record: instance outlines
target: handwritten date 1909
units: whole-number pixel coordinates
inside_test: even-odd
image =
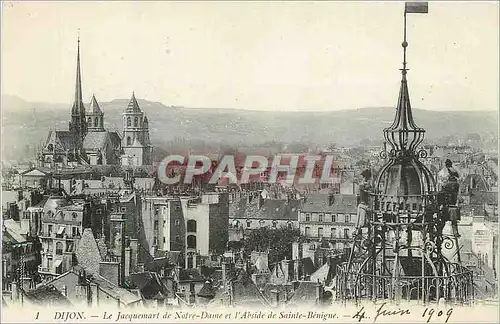
[[[446,316],[445,323],[447,323],[453,312],[453,308],[448,309],[446,312],[442,310],[436,310],[432,308],[425,308],[425,309],[422,314],[422,317],[427,317],[427,323],[434,317],[440,318],[438,317]]]
[[[375,323],[376,322],[383,317],[391,316],[390,317],[396,316],[399,317],[405,316],[412,315],[411,309],[403,309],[399,308],[395,309],[386,303],[382,303],[373,316],[367,316],[366,312],[364,307],[358,310],[356,314],[351,317],[359,322],[366,320],[370,320],[371,317]],[[431,320],[442,319],[447,323],[453,312],[453,307],[445,311],[428,307],[423,310],[421,314],[424,319],[428,324]]]

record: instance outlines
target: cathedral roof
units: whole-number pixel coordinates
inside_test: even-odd
[[[48,139],[47,143],[48,145],[51,141],[54,145],[56,150],[67,150],[78,149],[79,145],[79,139],[72,132],[68,131],[62,131],[56,130],[58,131],[51,132]]]
[[[109,133],[111,142],[112,142],[114,147],[119,147],[121,144],[121,138],[119,134],[115,131],[111,132],[107,132]]]
[[[104,148],[108,136],[108,132],[104,131],[105,132],[89,132],[85,137],[83,144],[83,148],[87,150],[95,150]]]
[[[142,110],[141,110],[137,101],[135,97],[135,92],[134,94],[133,92],[132,97],[125,111],[127,113],[142,113]]]
[[[87,113],[93,115],[102,115],[103,113],[95,97],[95,95],[93,95],[91,100],[89,106]]]

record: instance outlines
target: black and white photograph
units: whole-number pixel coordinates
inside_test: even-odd
[[[1,323],[247,323],[499,323],[498,177],[499,119],[499,1],[1,1],[1,196],[2,212]]]

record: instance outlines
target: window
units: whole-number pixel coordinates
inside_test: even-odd
[[[96,212],[96,214],[100,215],[101,213],[102,215],[102,209],[97,209]]]
[[[53,150],[53,144],[49,144],[47,147],[48,151],[52,152]]]
[[[72,227],[72,235],[73,237],[78,236],[80,236],[79,228],[77,227]]]
[[[72,218],[75,219],[77,218],[77,213],[75,212],[72,213]]]
[[[158,230],[158,220],[155,220],[154,223],[154,230]]]
[[[323,229],[324,228],[320,227],[318,229],[318,237],[321,237],[319,238],[323,237]]]
[[[138,127],[138,117],[135,117],[134,120],[134,127]]]
[[[332,222],[335,222],[333,223],[337,222],[337,215],[336,214],[332,214],[331,218],[332,216]]]
[[[94,127],[98,127],[99,125],[99,119],[100,118],[96,117],[94,119]]]
[[[336,228],[331,228],[331,238],[335,238],[336,236]]]
[[[87,122],[89,126],[90,126],[92,122],[92,118],[90,117],[88,117]]]
[[[127,136],[127,146],[128,146],[132,145],[131,138],[130,136]]]
[[[181,225],[180,224],[179,220],[175,220],[175,225],[177,226]]]
[[[49,210],[47,213],[47,217],[51,218],[53,216],[53,212]]]
[[[259,225],[262,227],[264,227],[265,223],[265,221],[263,220],[259,220]]]
[[[347,239],[349,238],[349,229],[345,228],[347,229],[344,229],[344,238]]]
[[[48,225],[48,235],[50,236],[52,233],[53,229],[53,225]]]
[[[345,214],[345,223],[349,223],[350,221],[350,215],[349,214]]]
[[[127,127],[131,127],[131,118],[129,117],[127,117]]]
[[[272,227],[275,228],[277,228],[277,221],[273,221],[272,223]]]
[[[307,213],[306,212],[305,221],[310,221],[310,215],[311,214]]]
[[[62,255],[63,251],[63,244],[61,242],[57,242],[56,245],[56,255]]]
[[[251,227],[251,221],[247,221],[246,224],[248,229],[249,228]]]
[[[197,224],[195,220],[188,220],[187,225],[187,232],[196,232]]]
[[[163,243],[166,243],[166,239],[167,238],[163,237]]]
[[[187,248],[191,249],[195,249],[196,247],[196,236],[194,235],[188,235],[187,240]]]
[[[305,236],[309,236],[310,234],[310,228],[309,227],[305,227],[305,233],[304,231]]]
[[[127,210],[127,208],[125,207],[121,207],[121,212],[126,212]]]
[[[319,222],[323,222],[323,215],[321,212],[318,216],[318,220]]]
[[[290,222],[287,222],[287,225],[288,229],[292,229],[293,225],[292,222],[288,221]]]
[[[154,245],[157,245],[158,243],[158,239],[155,235],[153,242],[154,242]]]
[[[180,242],[180,236],[178,235],[175,236],[175,241],[178,242]]]

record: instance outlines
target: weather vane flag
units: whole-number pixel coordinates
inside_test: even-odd
[[[428,13],[428,2],[406,2],[405,5],[405,13]]]

